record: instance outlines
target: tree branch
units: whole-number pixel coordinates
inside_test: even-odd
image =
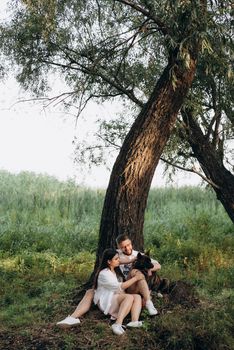
[[[216,103],[216,110],[215,112],[216,116],[214,132],[213,143],[214,147],[221,146],[219,134],[219,128],[220,126],[222,113],[220,105],[221,96],[220,95],[220,87],[219,85],[218,98],[218,103]]]
[[[68,64],[63,64],[46,60],[44,60],[41,62],[51,65],[67,69],[72,69],[77,71],[81,71],[82,73],[94,76],[101,78],[104,82],[108,83],[110,86],[115,88],[120,93],[129,97],[129,99],[142,108],[145,104],[137,98],[134,94],[132,90],[128,90],[123,86],[117,83],[117,82],[110,78],[105,75],[104,72],[101,72],[97,70],[94,70],[92,66],[88,67],[78,62],[73,60],[73,62],[77,67],[72,66],[71,64],[67,65]]]
[[[114,0],[116,1],[123,4],[128,6],[141,13],[148,18],[154,21],[157,26],[158,26],[160,31],[165,35],[169,33],[169,31],[168,29],[162,21],[158,18],[152,15],[149,11],[138,5],[134,3],[130,0]]]
[[[141,31],[145,24],[147,23],[148,19],[144,21],[138,28],[137,32],[133,34],[132,38],[131,36],[131,41],[128,47],[126,48],[124,53],[123,54],[117,69],[115,76],[117,77],[119,72],[121,68],[121,66],[123,62],[128,54],[129,51],[134,44],[135,41],[138,35]]]
[[[219,189],[220,187],[211,180],[206,177],[201,173],[194,168],[185,168],[169,161],[164,158],[160,157],[160,161],[161,160],[166,163],[181,170],[197,174],[198,175],[205,181],[211,185],[211,186],[216,188]]]
[[[10,108],[14,107],[16,104],[20,103],[36,101],[46,101],[50,102],[44,107],[47,107],[54,102],[59,99],[62,98],[60,101],[56,102],[55,106],[63,101],[67,98],[77,93],[77,91],[73,91],[69,92],[65,92],[55,96],[51,97],[32,98],[28,99],[23,99],[19,100],[13,104]]]
[[[110,145],[116,148],[116,149],[120,149],[121,147],[121,146],[111,141],[107,138],[103,138],[100,134],[96,133],[96,136],[102,140],[103,141],[109,143],[109,146],[107,147],[110,147]]]
[[[90,94],[88,98],[84,101],[84,104],[83,102],[82,104],[83,100],[84,93],[83,92],[82,96],[79,106],[77,116],[76,114],[76,119],[78,119],[78,118],[82,112],[85,108],[88,102],[93,98],[111,97],[116,97],[124,94],[121,93],[111,94],[110,93],[108,94]]]

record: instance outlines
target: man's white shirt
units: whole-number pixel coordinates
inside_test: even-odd
[[[117,249],[119,256],[120,260],[120,262],[122,258],[127,259],[129,259],[129,261],[133,261],[132,260],[135,256],[136,258],[139,251],[133,250],[131,255],[127,255],[123,253],[121,249]],[[126,280],[128,275],[128,274],[132,267],[132,262],[127,263],[121,264],[119,265],[120,269],[123,274]],[[151,258],[151,262],[154,264],[158,263],[157,262],[156,260],[152,259]]]

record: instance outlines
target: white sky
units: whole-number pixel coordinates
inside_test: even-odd
[[[78,184],[93,187],[100,187],[105,188],[108,183],[110,173],[104,166],[98,167],[93,167],[90,172],[74,164],[74,145],[72,144],[75,134],[79,138],[83,138],[92,137],[92,132],[94,129],[94,121],[101,115],[109,115],[112,109],[110,105],[100,107],[94,104],[90,106],[76,127],[75,118],[58,111],[58,109],[52,107],[45,110],[39,105],[26,102],[15,104],[20,99],[25,98],[25,94],[19,87],[15,80],[12,78],[4,82],[0,82],[0,168],[15,173],[22,171],[32,171],[36,173],[46,173],[56,177],[61,180],[65,180],[69,178],[74,178]],[[178,186],[189,184],[196,184],[200,181],[199,177],[195,175],[191,177],[189,173],[181,172],[173,185]],[[163,178],[162,167],[158,167],[152,186],[165,186],[167,182]]]

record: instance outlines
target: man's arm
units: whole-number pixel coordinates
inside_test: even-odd
[[[151,263],[155,266],[149,271],[155,272],[153,271],[157,271],[161,269],[161,267],[160,263],[156,260],[152,258],[151,259]]]
[[[154,266],[151,270],[153,273],[153,271],[157,271],[161,269],[161,265],[156,261],[157,262],[151,262],[155,265]]]

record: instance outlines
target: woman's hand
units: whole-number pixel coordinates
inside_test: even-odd
[[[145,279],[145,277],[143,273],[136,269],[132,270],[132,274],[131,272],[132,277],[136,277],[137,281],[139,281]]]
[[[129,275],[127,281],[126,281],[121,284],[122,289],[126,289],[133,285],[135,283],[141,280],[144,280],[145,278],[144,274],[139,271],[140,270],[134,269],[129,273]]]

